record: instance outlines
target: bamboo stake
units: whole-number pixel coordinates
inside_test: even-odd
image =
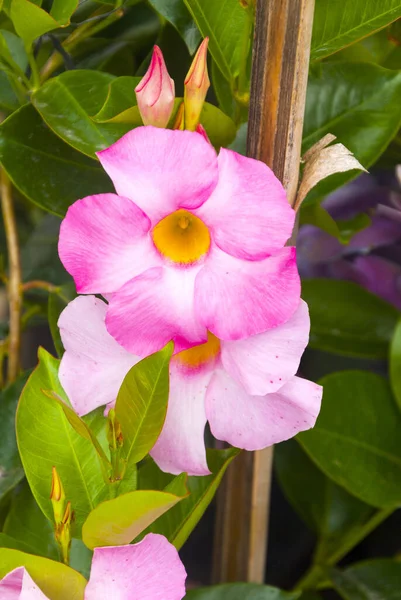
[[[298,183],[304,113],[314,6],[314,0],[257,0],[247,147],[248,155],[263,161],[271,167],[286,189],[289,201],[294,206]],[[218,499],[217,520],[214,555],[214,582],[236,581],[264,582],[268,535],[268,522],[273,450],[268,448],[254,453],[242,453],[229,467]]]

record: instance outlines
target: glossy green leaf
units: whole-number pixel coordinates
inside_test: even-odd
[[[1,391],[0,396],[0,437],[1,441],[0,448],[0,499],[16,486],[19,481],[23,478],[24,474],[18,452],[14,426],[16,409],[20,393],[27,380],[28,373],[25,373],[13,384]]]
[[[318,542],[314,557],[314,561],[319,564],[332,564],[333,559],[338,559],[360,541],[358,535],[370,520],[376,512],[374,508],[351,495],[344,489],[338,486],[321,472],[307,455],[293,439],[276,446],[275,451],[275,466],[281,487],[291,504],[305,522],[318,535]]]
[[[335,570],[335,569],[330,570],[331,578],[335,588],[344,600],[401,600],[401,562],[388,559],[379,559],[381,560],[368,561],[353,565],[344,571]]]
[[[391,341],[390,352],[390,380],[392,391],[399,407],[401,410],[401,316],[396,327]]]
[[[250,583],[234,583],[189,590],[185,597],[188,600],[295,600],[300,598],[301,592],[285,592],[274,587]]]
[[[12,537],[6,533],[0,532],[0,548],[5,548],[17,550],[27,553],[33,553],[31,548],[22,541],[18,539]]]
[[[169,363],[173,350],[173,344],[169,343],[164,349],[142,360],[129,370],[123,381],[118,394],[115,409],[117,419],[121,425],[124,442],[124,449],[127,461],[137,463],[143,459],[155,443],[162,429],[166,417],[169,389]]]
[[[133,540],[156,519],[188,495],[188,491],[185,485],[186,475],[182,474],[173,481],[164,491],[140,490],[121,495],[114,499],[101,503],[89,514],[82,531],[84,543],[90,548],[94,548],[98,546],[123,545],[129,543]]]
[[[42,389],[42,392],[59,405],[62,409],[66,418],[73,429],[84,439],[92,443],[93,446],[100,461],[100,465],[105,475],[108,469],[111,465],[110,461],[107,457],[102,447],[98,441],[95,435],[85,422],[77,414],[73,409],[69,406],[52,390],[48,390]]]
[[[22,40],[12,32],[2,29],[0,31],[0,64],[2,62],[13,71],[17,74],[24,73],[28,65],[28,57]]]
[[[77,7],[78,0],[54,0],[49,14],[35,3],[30,0],[11,0],[10,15],[17,33],[24,41],[27,46],[31,46],[34,40],[46,33],[60,27],[64,27],[69,24],[71,16]]]
[[[4,71],[0,71],[0,108],[8,112],[12,112],[18,109],[20,105],[18,96],[16,92],[15,86],[13,86],[13,78],[5,73]]]
[[[113,76],[100,72],[88,70],[71,70],[63,73],[58,76],[47,81],[33,96],[33,102],[43,119],[54,132],[66,142],[81,152],[95,158],[95,152],[108,147],[126,132],[127,128],[122,125],[114,123],[97,123],[91,117],[100,111],[108,95],[109,85],[113,80]]]
[[[191,55],[194,53],[201,40],[200,34],[183,0],[149,0],[151,5],[155,8],[155,10],[174,26],[183,38]]]
[[[54,535],[53,525],[44,515],[37,504],[26,481],[23,485],[14,492],[11,503],[11,507],[4,524],[3,530],[5,534],[12,536],[28,547],[25,551],[55,560],[59,560],[59,554]]]
[[[216,63],[212,60],[211,73],[211,77],[214,91],[216,95],[220,109],[226,114],[232,118],[234,118],[235,114],[235,103],[232,91],[229,83],[224,77],[221,73]]]
[[[308,304],[311,317],[311,326],[310,343],[311,347],[339,354],[369,358],[386,358],[390,341],[400,313],[393,306],[354,283],[350,282],[325,279],[303,280],[302,287],[302,296]]]
[[[364,371],[344,371],[325,376],[320,382],[323,386],[323,399],[321,411],[314,428],[297,436],[297,438],[309,456],[324,473],[349,492],[368,504],[382,508],[398,507],[401,503],[401,439],[399,433],[401,426],[401,415],[392,396],[389,384],[383,377]]]
[[[367,214],[361,213],[351,219],[345,220],[334,220],[328,212],[319,204],[307,204],[301,208],[300,219],[300,225],[307,224],[313,225],[321,229],[330,235],[338,239],[342,244],[348,244],[353,236],[358,232],[366,228],[371,224],[371,220]]]
[[[65,144],[47,128],[32,105],[26,105],[9,117],[0,127],[0,161],[16,188],[31,200],[46,210],[63,216],[69,205],[79,198],[98,193],[113,191],[112,184],[98,163],[75,151]]]
[[[83,600],[85,587],[87,582],[83,576],[71,568],[61,563],[50,560],[45,558],[23,553],[17,550],[7,549],[0,548],[0,579],[15,568],[22,566],[26,568],[33,579],[38,585],[45,595],[51,600]]]
[[[334,134],[355,156],[365,168],[369,168],[384,151],[396,134],[401,124],[401,114],[399,108],[399,100],[401,93],[401,72],[388,70],[369,63],[334,63],[324,63],[310,73],[308,85],[303,136],[303,150],[307,149],[329,132]],[[358,171],[352,171],[347,174],[337,174],[323,180],[308,196],[305,202],[315,201],[354,176]]]
[[[62,408],[59,404],[45,395],[42,390],[52,390],[65,400],[65,396],[57,377],[59,361],[40,348],[39,355],[39,364],[28,381],[21,396],[17,412],[16,425],[18,445],[25,472],[35,499],[46,516],[52,521],[52,508],[50,500],[51,478],[52,466],[56,467],[64,487],[66,496],[71,502],[76,517],[74,534],[79,537],[83,522],[94,507],[105,486],[96,451],[92,443],[78,434],[70,424]]]
[[[329,55],[384,27],[388,24],[401,17],[401,0],[317,0],[315,8],[312,40],[311,47],[311,60],[319,59]]]
[[[209,50],[224,77],[229,81],[233,81],[239,73],[241,54],[243,50],[241,43],[248,18],[246,11],[238,0],[221,0],[216,11],[216,0],[184,0],[186,5],[203,37],[209,37]]]
[[[103,104],[97,113],[92,117],[95,121],[100,123],[108,121],[117,115],[136,105],[135,87],[139,82],[141,78],[127,76],[123,76],[112,80],[108,86],[108,92]]]
[[[187,478],[187,486],[190,493],[188,497],[183,500],[155,521],[144,533],[151,532],[164,535],[177,549],[181,548],[201,518],[214,496],[225,472],[230,463],[238,455],[239,450],[231,448],[226,450],[207,450],[207,460],[211,475],[200,477],[193,476]],[[152,460],[144,468],[139,470],[138,483],[141,488],[163,488],[166,481],[172,477],[160,471]]]

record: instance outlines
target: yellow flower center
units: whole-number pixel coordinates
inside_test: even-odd
[[[178,263],[189,264],[195,262],[208,252],[210,245],[210,235],[207,227],[203,221],[185,209],[179,209],[161,220],[153,229],[153,242],[160,253],[167,258]]]
[[[174,360],[184,366],[191,368],[197,368],[209,362],[217,357],[220,351],[220,340],[208,331],[208,339],[205,343],[183,351],[174,356]]]

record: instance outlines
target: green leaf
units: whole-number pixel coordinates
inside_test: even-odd
[[[401,124],[401,114],[399,108],[399,100],[401,93],[401,72],[388,70],[369,63],[324,63],[314,70],[309,75],[303,135],[303,150],[306,150],[328,133],[334,134],[355,156],[364,167],[368,168],[379,158],[396,134]],[[337,174],[325,179],[308,195],[306,202],[315,201],[353,177],[358,172],[352,171],[347,174]]]
[[[8,76],[4,71],[0,71],[0,108],[8,112],[12,112],[18,109],[20,105],[18,97],[15,88],[12,83],[13,79],[12,75]]]
[[[371,224],[371,220],[365,213],[361,213],[348,220],[339,220],[335,221],[327,211],[319,204],[308,204],[301,207],[300,220],[300,225],[307,224],[311,224],[321,229],[338,240],[343,244],[348,244],[354,235],[367,227]]]
[[[188,495],[188,492],[185,485],[186,475],[182,474],[176,478],[164,491],[140,490],[121,495],[114,499],[101,503],[89,514],[82,531],[84,543],[92,549],[98,546],[123,545],[129,543],[133,540],[156,519]]]
[[[313,279],[302,281],[302,296],[308,304],[311,317],[311,323],[310,346],[325,351],[351,356],[357,356],[365,358],[387,358],[389,344],[400,313],[393,306],[354,283],[345,281],[335,281],[327,279]]]
[[[79,198],[98,193],[113,191],[113,186],[98,163],[75,151],[65,144],[47,128],[32,105],[25,105],[9,117],[0,127],[0,161],[15,186],[32,201],[50,212],[63,216],[70,204]]]
[[[320,59],[333,53],[382,28],[401,17],[401,4],[399,0],[345,0],[338,2],[331,0],[318,0],[315,6],[311,51],[311,60]]]
[[[239,75],[242,47],[240,42],[243,38],[243,34],[247,24],[247,13],[238,0],[221,0],[216,11],[216,0],[184,0],[186,5],[203,37],[209,37],[209,50],[224,77],[231,82]]]
[[[108,86],[108,92],[103,104],[96,115],[93,116],[93,120],[100,123],[108,121],[117,115],[136,105],[135,87],[139,83],[140,79],[139,77],[122,76],[111,81]]]
[[[17,550],[27,553],[32,553],[32,549],[23,542],[10,536],[5,533],[1,532],[0,535],[0,548],[5,548]]]
[[[390,380],[392,391],[399,407],[401,410],[401,316],[395,328],[391,342],[390,351]]]
[[[193,54],[197,48],[201,40],[201,36],[183,0],[149,0],[154,9],[175,27],[184,40],[190,53]]]
[[[27,483],[26,481],[20,488],[14,492],[11,503],[11,507],[4,524],[3,530],[5,534],[12,536],[28,547],[24,551],[56,560],[59,560],[59,553],[55,540],[53,527],[51,523],[44,515],[38,506]]]
[[[188,600],[297,600],[300,596],[301,592],[285,592],[274,587],[250,583],[232,583],[202,588],[188,591],[185,597]]]
[[[401,562],[388,559],[378,559],[380,560],[368,561],[354,565],[344,571],[340,571],[335,569],[330,569],[330,575],[335,588],[344,600],[401,600]]]
[[[16,32],[24,41],[26,46],[30,47],[34,40],[44,34],[55,29],[69,25],[71,16],[75,10],[78,4],[77,0],[54,0],[49,14],[35,3],[30,0],[12,0],[10,10],[10,17],[13,22]]]
[[[61,563],[44,558],[23,553],[17,550],[5,549],[0,549],[0,579],[14,569],[22,566],[26,568],[34,581],[35,581],[46,596],[51,600],[84,600],[84,592],[87,582],[83,576],[69,567]]]
[[[155,521],[144,533],[152,532],[164,535],[177,549],[181,548],[201,518],[214,496],[225,472],[232,460],[239,454],[239,450],[231,448],[226,450],[207,450],[207,462],[212,474],[207,476],[199,477],[192,476],[187,478],[187,486],[190,493],[188,497],[183,500]],[[168,477],[165,473],[161,472],[153,461],[149,461],[145,468],[139,470],[138,479],[140,487],[162,487]]]
[[[28,65],[28,57],[22,40],[12,32],[2,29],[0,31],[0,58],[4,60],[7,65],[17,74],[24,73]]]
[[[229,83],[224,77],[221,73],[216,63],[212,60],[211,73],[211,77],[213,86],[219,105],[220,109],[226,114],[232,118],[236,117],[235,116],[235,103],[232,91]]]
[[[124,442],[124,450],[128,462],[137,463],[143,459],[156,442],[162,429],[166,416],[169,391],[169,364],[173,349],[173,344],[169,343],[164,349],[142,360],[130,369],[123,381],[118,394],[115,409],[117,419],[121,426]]]
[[[293,439],[275,447],[275,468],[282,488],[289,501],[301,517],[318,537],[318,543],[314,555],[314,562],[321,564],[332,564],[333,559],[337,560],[350,550],[359,540],[358,534],[376,512],[374,508],[351,495],[344,489],[338,486],[321,472]]]
[[[28,371],[22,375],[12,384],[0,392],[0,437],[1,441],[0,448],[0,499],[2,498],[19,483],[24,476],[24,472],[19,458],[15,433],[15,414],[19,396],[23,387],[27,381]]]
[[[107,457],[102,447],[98,441],[95,435],[85,422],[78,416],[76,412],[61,399],[54,391],[42,389],[42,392],[59,405],[62,409],[66,418],[73,429],[84,439],[92,443],[98,457],[104,475],[106,478],[108,470],[111,466],[110,460]]]
[[[97,151],[107,148],[126,132],[127,128],[122,125],[114,123],[97,123],[91,117],[100,111],[108,95],[110,83],[114,77],[105,73],[89,70],[71,70],[63,73],[47,81],[33,96],[33,102],[43,119],[54,132],[66,142],[81,152],[94,158]],[[134,97],[134,89],[131,93]]]
[[[67,499],[70,500],[76,517],[74,535],[80,538],[80,530],[87,516],[94,507],[105,486],[96,451],[92,443],[77,433],[70,424],[61,406],[46,396],[42,390],[52,390],[65,400],[65,395],[57,377],[59,361],[40,348],[39,353],[39,364],[31,376],[21,396],[17,412],[16,425],[18,444],[27,479],[37,502],[45,515],[52,521],[53,514],[50,496],[52,467],[56,466],[59,475],[64,487]]]
[[[372,506],[383,508],[398,507],[401,503],[401,440],[399,433],[401,426],[401,416],[396,406],[388,383],[384,378],[372,373],[363,371],[345,371],[329,375],[321,380],[324,391],[322,406],[316,425],[312,430],[299,434],[297,438],[309,456],[326,475],[349,492]]]

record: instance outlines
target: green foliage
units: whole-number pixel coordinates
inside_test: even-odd
[[[0,128],[0,162],[17,188],[33,202],[43,208],[63,217],[69,205],[78,198],[97,193],[113,191],[110,180],[95,161],[70,148],[47,128],[32,105],[25,105],[9,117]]]
[[[140,490],[120,495],[116,498],[99,504],[89,515],[83,526],[82,534],[84,543],[92,549],[98,546],[108,546],[128,544],[161,515],[189,494],[185,484],[186,477],[184,473],[173,480],[164,491]]]
[[[228,584],[216,586],[189,591],[185,597],[189,600],[297,600],[300,596],[300,592],[288,593],[272,587],[255,584],[238,583],[240,584]]]
[[[24,472],[19,458],[14,428],[15,413],[18,400],[21,391],[27,380],[27,374],[24,374],[13,384],[1,391],[0,396],[0,437],[1,441],[0,448],[0,499],[2,498],[19,483],[24,476]]]
[[[10,15],[16,31],[19,36],[23,39],[27,47],[30,47],[34,40],[46,33],[60,27],[64,27],[69,24],[70,18],[77,6],[77,0],[54,0],[50,13],[48,13],[39,6],[29,0],[11,0]]]
[[[30,555],[17,550],[11,549],[0,548],[0,578],[2,578],[8,573],[17,567],[24,566],[43,592],[47,595],[50,600],[84,600],[84,590],[87,582],[83,576],[71,568],[63,564],[41,557]]]
[[[346,371],[326,376],[321,381],[324,391],[322,407],[315,428],[299,434],[297,438],[312,460],[325,474],[351,494],[371,505],[382,508],[395,508],[401,504],[401,440],[399,434],[401,423],[401,415],[394,401],[388,382],[382,376],[362,371]]]
[[[361,535],[365,533],[376,512],[374,508],[348,493],[345,489],[339,486],[326,476],[316,466],[296,442],[291,440],[277,446],[275,453],[275,465],[281,486],[290,502],[305,522],[318,536],[318,541],[314,556],[314,562],[318,564],[332,564],[336,562],[361,540]]]
[[[200,34],[183,0],[150,0],[150,4],[154,7],[156,11],[174,26],[181,35],[187,45],[189,51],[192,55],[194,53],[201,40]]]
[[[395,136],[401,125],[401,115],[399,109],[399,99],[401,92],[401,72],[387,70],[372,64],[362,63],[323,63],[312,70],[309,77],[303,136],[303,150],[306,150],[328,133],[334,134],[356,157],[367,170],[378,159]],[[309,194],[305,202],[315,201],[349,180],[356,171],[343,174],[336,174],[324,180]]]
[[[395,328],[391,342],[389,359],[390,365],[390,381],[392,390],[395,398],[401,411],[401,317]]]
[[[214,496],[225,472],[231,462],[240,451],[232,448],[227,450],[207,450],[208,465],[212,474],[204,477],[193,476],[188,478],[186,484],[190,494],[177,504],[148,527],[144,533],[152,532],[164,535],[177,549],[181,548],[201,518]],[[143,489],[150,488],[161,488],[173,478],[160,471],[153,461],[149,461],[139,470],[138,479],[138,486]]]
[[[216,8],[215,0],[184,0],[185,4],[188,8],[193,18],[203,37],[209,37],[209,47],[211,55],[218,66],[221,72],[228,81],[232,81],[238,76],[240,68],[241,53],[245,49],[237,42],[242,39],[247,20],[247,13],[238,0],[222,0],[217,11]]]
[[[105,486],[104,479],[95,448],[90,440],[86,439],[72,427],[59,403],[45,395],[42,390],[51,390],[65,400],[65,396],[57,377],[58,361],[43,350],[39,351],[39,364],[31,376],[21,396],[17,412],[16,425],[18,445],[26,476],[36,500],[46,517],[53,521],[53,514],[50,498],[52,467],[56,467],[64,487],[67,499],[71,501],[75,514],[75,535],[80,537],[81,528],[87,516],[95,506]]]
[[[344,571],[340,571],[334,569],[330,571],[332,581],[335,588],[344,600],[400,600],[401,596],[401,563],[394,560],[384,559],[380,560],[370,561],[354,565]]]
[[[320,59],[335,52],[372,33],[401,17],[401,4],[399,0],[344,0],[340,2],[333,0],[318,0],[315,6],[313,32],[311,50],[311,60]]]
[[[310,345],[315,348],[335,353],[366,358],[387,358],[388,349],[399,314],[395,308],[376,296],[371,294],[358,285],[351,282],[320,279],[302,281],[302,296],[309,306],[311,321]]]

